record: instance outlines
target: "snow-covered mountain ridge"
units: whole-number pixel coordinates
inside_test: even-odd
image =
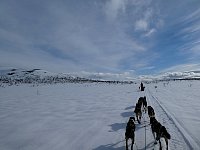
[[[100,73],[95,73],[83,72],[79,74],[77,73],[54,73],[50,72],[40,69],[28,69],[30,70],[25,69],[7,68],[3,68],[5,69],[0,69],[0,82],[3,83],[15,84],[22,83],[62,83],[71,82],[75,83],[80,82],[98,82],[119,83],[136,83],[142,81],[147,81],[152,82],[157,81],[178,80],[199,80],[200,78],[200,71],[175,72],[169,72],[158,75],[146,75],[135,77],[130,76],[130,74],[126,73],[122,74]]]
[[[89,83],[98,82],[117,83],[121,83],[130,84],[134,82],[132,81],[125,81],[111,80],[107,80],[91,78],[87,78],[80,76],[76,74],[62,73],[54,73],[39,69],[32,69],[28,70],[24,69],[1,69],[0,72],[0,83],[16,84],[25,83],[31,83],[35,84],[44,83],[48,84],[57,83],[76,83],[91,82]]]
[[[200,78],[200,71],[186,71],[184,72],[168,72],[157,75],[152,76],[154,75],[139,76],[139,77],[141,80],[152,81],[160,81],[175,80],[199,80]]]

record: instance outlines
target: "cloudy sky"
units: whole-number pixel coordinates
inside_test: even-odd
[[[84,72],[122,74],[144,75],[153,74],[170,71],[177,71],[200,70],[200,0],[0,0],[0,67],[38,68],[56,72]]]

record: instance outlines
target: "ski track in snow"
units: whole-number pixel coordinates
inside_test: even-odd
[[[179,150],[198,149],[198,145],[195,143],[194,138],[186,134],[188,132],[171,113],[165,105],[160,100],[152,85],[147,85],[145,93],[138,91],[138,85],[125,85],[91,84],[58,84],[58,85],[31,87],[26,85],[8,87],[0,89],[0,149],[5,150],[76,150],[80,149],[85,150],[125,150],[125,141],[124,137],[126,124],[130,116],[134,115],[133,111],[137,101],[140,96],[146,96],[147,98],[148,105],[151,105],[155,109],[156,117],[161,124],[165,126],[171,135],[171,139],[169,141],[169,150]],[[143,113],[141,124],[136,123],[135,139],[134,150],[159,150],[159,144],[154,144],[154,140],[149,123],[149,118],[147,114]],[[170,93],[170,87],[169,90],[163,90],[160,96],[164,96]],[[164,140],[161,140],[163,148],[165,148],[165,144]]]
[[[163,107],[159,102],[159,100],[155,98],[149,90],[146,91],[149,91],[145,93],[147,93],[147,97],[149,98],[149,102],[152,107],[153,105],[153,107],[155,111],[157,120],[163,125],[164,125],[170,134],[171,135],[171,139],[169,141],[169,149],[173,149],[171,150],[178,149],[191,149],[191,147],[187,147],[189,146],[185,143],[185,140],[182,133],[176,125],[174,121],[169,114]]]
[[[175,116],[172,114],[170,112],[159,99],[157,96],[157,88],[155,91],[152,86],[151,88],[148,88],[147,93],[148,93],[150,102],[155,108],[158,113],[156,116],[160,119],[161,124],[162,124],[167,127],[169,127],[169,133],[171,133],[172,139],[169,141],[171,141],[171,145],[170,148],[173,149],[199,149],[200,146],[195,137],[185,128],[183,123],[179,121],[178,116]],[[172,98],[176,99],[178,98],[173,96],[177,96],[173,90],[172,88],[168,89],[163,88],[162,91],[159,91],[162,93],[162,97],[166,96],[168,99]],[[180,93],[178,97],[180,100]],[[183,96],[187,98],[189,97],[185,96]]]

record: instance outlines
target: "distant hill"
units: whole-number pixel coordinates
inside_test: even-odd
[[[52,73],[44,70],[38,69],[30,69],[30,70],[11,68],[13,69],[1,69],[0,72],[0,83],[5,84],[13,85],[18,84],[26,83],[31,84],[46,84],[65,83],[83,83],[87,82],[94,83],[113,83],[128,84],[135,83],[132,81],[126,81],[108,80],[87,78],[81,77],[77,75],[68,74],[64,73]]]
[[[124,74],[99,73],[84,73],[77,74],[73,73],[54,73],[50,72],[40,69],[32,69],[26,70],[28,69],[7,68],[2,68],[4,69],[0,69],[0,83],[3,84],[9,84],[9,85],[26,83],[31,84],[45,84],[66,83],[83,83],[87,82],[94,83],[113,83],[128,84],[137,83],[141,81],[146,82],[164,81],[175,80],[200,80],[200,71],[177,72],[169,72],[158,75],[147,75],[139,76],[134,78],[132,77],[124,76]]]

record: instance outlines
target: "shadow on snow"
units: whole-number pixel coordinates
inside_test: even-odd
[[[124,117],[130,117],[134,115],[134,112],[132,111],[128,112],[125,112],[121,113],[121,116]]]
[[[130,107],[126,107],[125,110],[132,109],[136,107],[134,106],[128,106]]]
[[[112,126],[110,127],[113,129],[108,132],[115,132],[121,129],[125,129],[126,127],[126,123],[115,123],[108,126]]]
[[[115,147],[116,145],[122,142],[125,142],[125,140],[121,140],[123,141],[120,141],[114,144],[101,145],[94,149],[92,150],[124,150],[125,148],[125,146],[117,147]]]

